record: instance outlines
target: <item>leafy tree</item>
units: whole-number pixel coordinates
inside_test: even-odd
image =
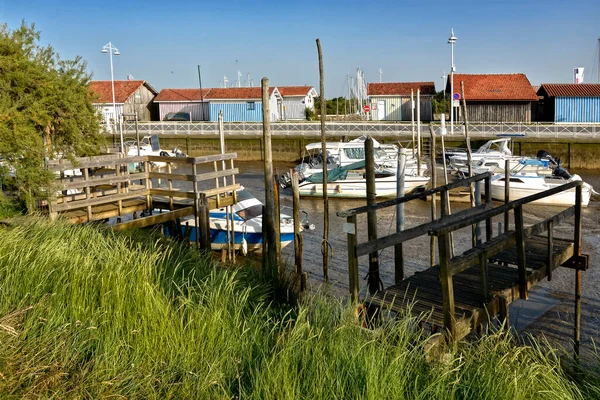
[[[432,100],[432,104],[433,112],[437,114],[445,113],[449,113],[450,107],[450,95],[446,93],[445,100],[444,104],[444,90],[436,93]]]
[[[326,111],[327,115],[334,115],[338,114],[342,115],[346,114],[350,114],[356,111],[356,99],[351,99],[349,103],[345,97],[339,96],[341,97],[326,100]],[[320,114],[321,107],[320,97],[315,97],[315,113]]]
[[[0,25],[0,155],[16,172],[16,186],[22,199],[30,205],[33,198],[48,192],[54,177],[44,169],[44,160],[59,157],[70,158],[95,154],[103,141],[99,128],[99,118],[92,104],[92,98],[88,88],[90,75],[85,72],[86,64],[80,57],[70,60],[62,60],[51,46],[44,47],[39,44],[40,36],[34,25],[27,25],[23,22],[18,29],[10,30],[6,24]]]

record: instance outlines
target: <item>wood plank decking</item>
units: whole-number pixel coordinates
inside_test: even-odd
[[[453,276],[455,311],[455,319],[458,327],[457,334],[464,336],[472,329],[481,324],[485,324],[499,312],[501,300],[508,305],[519,297],[519,276],[517,264],[517,255],[515,249],[511,248],[496,255],[493,263],[488,263],[488,288],[490,299],[485,301],[477,288],[481,285],[480,267],[473,266]],[[366,299],[365,303],[380,307],[385,310],[401,313],[409,309],[415,317],[422,314],[429,315],[427,322],[435,326],[442,327],[444,323],[443,299],[439,265],[416,273],[397,284],[387,288]],[[526,241],[527,284],[529,289],[547,277],[547,263],[548,241],[546,236],[535,236]],[[553,244],[553,270],[573,256],[574,246],[573,241],[554,238]]]

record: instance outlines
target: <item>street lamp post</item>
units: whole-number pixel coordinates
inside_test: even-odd
[[[448,39],[448,43],[451,44],[451,65],[450,78],[451,94],[450,92],[451,100],[450,114],[451,118],[451,134],[455,133],[453,130],[454,124],[454,97],[453,82],[453,78],[455,70],[454,59],[454,53],[453,49],[454,47],[454,43],[458,40],[454,35],[453,29],[452,28],[450,38]]]
[[[446,105],[445,101],[446,95],[445,96],[446,80],[447,76],[445,75],[445,71],[444,71],[442,76],[441,76],[443,84],[443,112],[445,115],[446,109]]]
[[[113,46],[111,42],[110,42],[104,46],[103,45],[102,53],[109,53],[110,62],[111,78],[112,98],[113,114],[114,128],[116,131],[117,115],[115,98],[114,81],[113,58],[112,60],[113,52],[115,56],[121,55],[117,48]],[[120,152],[124,152],[123,134],[121,129],[120,136]]]

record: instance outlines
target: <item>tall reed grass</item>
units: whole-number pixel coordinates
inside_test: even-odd
[[[534,346],[515,347],[507,335],[496,335],[459,346],[439,361],[427,361],[423,348],[428,338],[417,329],[415,319],[402,317],[374,330],[363,329],[343,302],[320,297],[311,297],[294,307],[273,304],[273,286],[261,280],[251,268],[228,270],[215,267],[209,257],[203,256],[186,246],[151,237],[100,232],[96,228],[47,223],[33,218],[28,225],[0,231],[0,398],[124,398],[165,399],[171,398],[330,399],[389,399],[578,399],[584,397],[578,387],[564,373],[555,354]]]

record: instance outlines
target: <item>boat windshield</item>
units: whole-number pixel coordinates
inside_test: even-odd
[[[241,210],[236,213],[237,215],[246,221],[260,216],[262,215],[262,207],[264,207],[260,204],[257,204]]]

